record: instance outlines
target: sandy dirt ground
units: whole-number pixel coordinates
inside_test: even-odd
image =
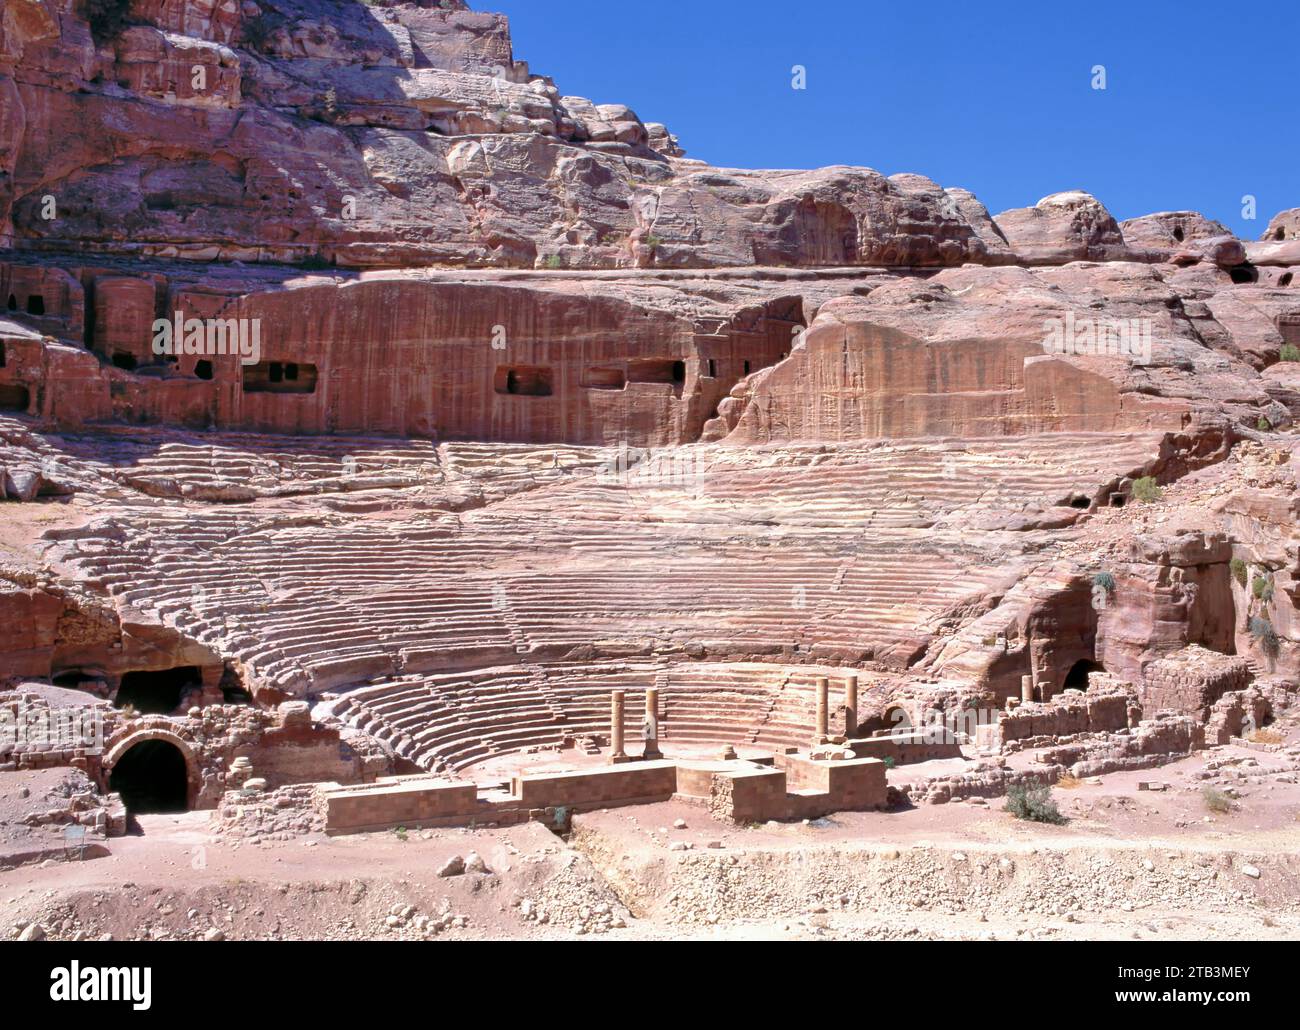
[[[1158,769],[1119,773],[1054,793],[1068,824],[1053,827],[1019,821],[1003,810],[1003,799],[927,806],[892,812],[847,813],[811,822],[738,826],[716,822],[699,806],[682,800],[578,815],[567,841],[536,824],[494,829],[441,829],[239,843],[214,834],[208,812],[141,817],[135,834],[108,841],[109,856],[78,861],[60,858],[0,871],[0,925],[14,937],[35,922],[48,937],[62,939],[574,939],[1293,939],[1300,935],[1300,793],[1287,746],[1244,745],[1211,749]],[[1210,781],[1237,795],[1229,812],[1210,811],[1203,792]],[[439,876],[449,861],[474,862],[477,854],[485,870]],[[1166,783],[1164,791],[1138,790],[1139,781]]]

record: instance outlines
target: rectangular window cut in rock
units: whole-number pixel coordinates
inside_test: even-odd
[[[530,396],[549,396],[553,393],[552,378],[552,371],[549,367],[527,366],[499,366],[496,371],[494,382],[495,391],[499,394]]]
[[[680,386],[685,383],[686,369],[684,360],[670,358],[660,359],[636,359],[628,362],[628,381],[636,383],[666,383]]]
[[[317,366],[313,364],[294,362],[273,361],[243,366],[243,388],[245,393],[260,393],[310,394],[315,392],[318,376]]]
[[[626,386],[627,378],[626,374],[622,368],[610,366],[585,368],[582,377],[581,383],[584,388],[598,389],[621,390]]]

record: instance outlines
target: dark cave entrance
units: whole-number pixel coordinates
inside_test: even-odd
[[[188,811],[188,783],[186,761],[180,750],[167,740],[143,740],[129,749],[117,762],[110,773],[109,786],[111,791],[120,793],[129,814],[173,813]]]
[[[1092,672],[1104,672],[1104,666],[1097,662],[1092,660],[1083,659],[1076,662],[1066,675],[1063,685],[1063,689],[1077,689],[1081,691],[1086,691],[1088,687],[1088,675]]]
[[[194,665],[159,671],[136,671],[127,673],[123,678],[115,699],[115,707],[122,708],[129,704],[142,714],[171,714],[180,704],[183,693],[187,687],[202,687],[201,673]]]
[[[26,412],[30,405],[30,394],[26,386],[19,384],[0,384],[0,410]]]

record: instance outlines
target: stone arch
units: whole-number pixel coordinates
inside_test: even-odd
[[[101,788],[108,789],[112,772],[121,760],[138,745],[150,741],[156,741],[170,745],[178,751],[184,762],[186,781],[186,810],[192,810],[196,805],[201,787],[201,778],[198,759],[192,744],[173,731],[160,727],[150,726],[132,730],[109,746],[101,760]]]

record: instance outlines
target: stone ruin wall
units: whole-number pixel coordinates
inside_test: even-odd
[[[1146,667],[1142,692],[1143,701],[1151,711],[1165,709],[1196,716],[1202,723],[1208,718],[1211,707],[1227,693],[1245,690],[1251,677],[1251,670],[1245,658],[1225,656],[1199,647],[1190,647],[1169,657],[1157,660]]]
[[[355,735],[343,740],[338,729],[313,722],[304,702],[290,702],[273,711],[242,705],[214,704],[191,709],[185,716],[129,715],[102,702],[87,701],[83,714],[97,718],[102,729],[102,742],[73,743],[65,739],[49,742],[0,740],[0,772],[65,767],[79,769],[105,793],[113,767],[133,746],[147,740],[160,740],[174,745],[186,761],[189,808],[215,808],[224,792],[237,785],[231,781],[234,760],[244,758],[242,779],[258,778],[267,789],[328,781],[346,784],[370,782],[392,771],[392,758],[366,737]],[[29,691],[0,692],[0,707],[10,720],[27,713],[67,714],[44,697]]]

